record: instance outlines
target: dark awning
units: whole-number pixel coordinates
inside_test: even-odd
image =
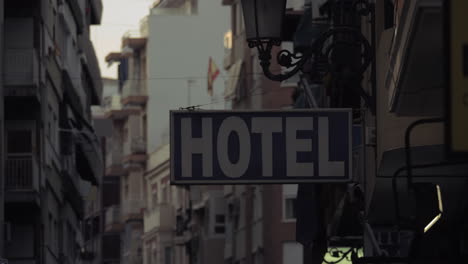
[[[89,38],[89,37],[81,35],[79,39],[85,54],[86,60],[82,59],[82,63],[84,64],[85,71],[88,76],[91,85],[90,89],[92,102],[90,102],[94,105],[99,105],[102,99],[103,85],[98,60],[94,48],[93,44]]]
[[[83,113],[83,107],[79,96],[75,90],[74,85],[70,76],[67,70],[63,70],[62,72],[63,82],[63,88],[66,102],[71,105],[72,108],[75,113],[79,113],[81,116]]]
[[[78,189],[78,186],[76,186],[72,179],[72,177],[67,170],[63,170],[62,173],[63,193],[64,197],[70,204],[72,208],[77,215],[80,219],[83,218],[84,214],[84,201],[82,196]]]
[[[83,14],[81,10],[81,8],[77,0],[67,0],[67,2],[69,6],[77,26],[77,31],[80,35],[83,31],[84,25]]]
[[[103,159],[101,150],[99,147],[98,140],[95,136],[93,132],[89,131],[89,133],[84,132],[75,134],[76,144],[76,162],[77,170],[81,177],[81,178],[90,182],[94,185],[99,185],[99,181],[104,172],[103,165]],[[82,129],[86,131],[86,128]]]

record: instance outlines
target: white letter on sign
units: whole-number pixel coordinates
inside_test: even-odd
[[[326,176],[344,176],[344,161],[329,161],[329,124],[328,117],[320,117],[319,120],[319,162],[319,174],[321,177]]]
[[[212,168],[212,161],[213,157],[212,148],[212,118],[202,118],[202,138],[192,138],[192,126],[190,118],[182,118],[181,123],[181,151],[182,173],[182,177],[192,177],[192,154],[202,154],[202,170],[203,176],[208,177],[212,177],[213,173]]]
[[[261,117],[257,118],[252,118],[252,133],[261,133],[262,155],[262,164],[263,176],[273,176],[273,171],[272,160],[273,150],[272,146],[273,144],[272,140],[273,140],[272,134],[275,132],[282,132],[282,119],[273,117]]]
[[[223,121],[221,125],[218,133],[217,144],[217,152],[219,164],[221,169],[226,176],[233,178],[237,178],[243,175],[249,166],[250,160],[251,149],[250,134],[247,126],[243,120],[238,117],[228,117]],[[229,148],[228,147],[229,135],[233,132],[237,133],[239,140],[239,159],[235,164],[230,161],[228,152]]]
[[[313,117],[291,117],[286,119],[286,148],[287,170],[287,176],[312,176],[314,172],[314,166],[313,162],[309,162],[297,163],[297,152],[307,152],[312,150],[312,139],[297,139],[297,131],[304,130],[313,130]]]

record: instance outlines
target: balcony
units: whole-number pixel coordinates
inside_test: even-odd
[[[124,155],[138,154],[142,154],[146,156],[146,141],[141,137],[135,137],[137,138],[132,138],[129,143],[125,144],[124,145]]]
[[[37,168],[34,163],[32,156],[24,156],[19,157],[8,157],[6,161],[5,167],[6,175],[6,181],[5,186],[7,190],[31,190],[33,189],[38,190]]]
[[[120,146],[120,144],[108,144],[113,146],[108,147],[106,155],[106,170],[105,175],[108,176],[121,176],[124,172],[122,165],[122,150]]]
[[[175,229],[175,218],[174,209],[172,205],[168,204],[160,204],[153,208],[150,209],[144,212],[144,233],[149,232],[152,230],[159,230],[157,231],[165,230],[169,231]]]
[[[105,216],[105,232],[117,232],[121,230],[122,228],[122,224],[121,220],[122,220],[120,209],[120,206],[115,205],[106,209]]]
[[[27,202],[34,201],[38,202],[39,184],[38,171],[38,167],[36,162],[32,155],[26,155],[22,156],[13,156],[7,157],[5,164],[5,188],[7,191],[7,201],[16,202]]]
[[[140,108],[146,104],[148,100],[147,91],[147,84],[146,80],[142,80],[136,79],[138,80],[129,79],[125,83],[122,89],[122,98],[121,102],[124,108]]]
[[[120,120],[128,118],[129,117],[127,116],[140,114],[142,110],[141,107],[126,107],[125,110],[122,106],[122,102],[121,97],[120,95],[113,95],[104,99],[103,109],[104,109],[106,119],[107,118],[116,120]]]
[[[122,161],[125,170],[130,170],[133,168],[139,168],[145,163],[147,159],[146,150],[146,141],[141,137],[136,137],[138,138],[133,138],[129,141],[125,142],[123,148],[123,153],[124,155]]]
[[[31,47],[27,49],[6,49],[4,56],[4,66],[4,74],[5,96],[32,96],[40,98],[39,85],[39,61],[37,51]]]
[[[141,220],[143,217],[144,200],[136,198],[131,198],[122,201],[121,219],[123,223],[124,222],[131,220]]]

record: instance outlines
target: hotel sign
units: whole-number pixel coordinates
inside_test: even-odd
[[[326,109],[314,110],[263,111],[171,111],[171,183],[176,184],[254,184],[320,182],[347,182],[351,180],[352,116],[350,109]]]

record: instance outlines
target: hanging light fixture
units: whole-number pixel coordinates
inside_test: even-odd
[[[348,27],[337,27],[331,28],[326,32],[317,38],[310,49],[301,51],[302,53],[291,52],[286,50],[279,51],[276,56],[277,63],[281,66],[290,69],[287,73],[275,74],[270,71],[273,47],[281,45],[283,23],[286,11],[286,0],[241,0],[245,25],[246,37],[249,47],[258,49],[260,64],[266,77],[275,81],[283,81],[291,77],[303,69],[306,62],[310,61],[311,65],[312,71],[317,71],[324,68],[324,62],[328,64],[328,59],[334,47],[330,45],[330,40],[339,35],[353,35],[355,40],[348,44],[355,46],[357,44],[362,46],[362,69],[366,70],[372,59],[372,53],[370,45],[366,38],[356,29]],[[367,0],[361,0],[356,2],[354,7],[359,15],[366,16],[371,12],[370,5]]]
[[[264,41],[274,41],[281,42],[281,33],[286,7],[286,0],[242,0],[242,5],[244,17],[246,34],[247,41],[250,43],[256,43]]]

